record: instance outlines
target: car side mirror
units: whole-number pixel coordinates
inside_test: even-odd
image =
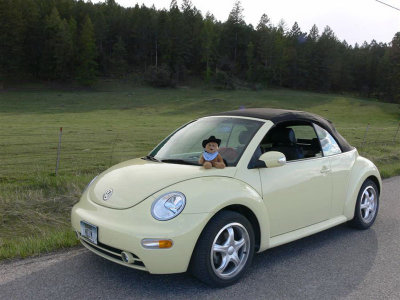
[[[286,163],[286,158],[284,154],[280,152],[276,151],[270,151],[266,152],[259,157],[259,160],[265,163],[265,165],[269,168],[279,167],[285,165]]]

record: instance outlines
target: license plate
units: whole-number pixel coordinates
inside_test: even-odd
[[[81,230],[81,236],[84,237],[90,241],[95,244],[97,244],[98,233],[98,229],[97,226],[95,226],[84,221],[82,221],[80,222]]]

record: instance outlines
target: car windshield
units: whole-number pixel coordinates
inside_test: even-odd
[[[222,141],[218,150],[225,162],[227,166],[236,166],[239,160],[251,139],[264,122],[254,120],[228,117],[206,117],[187,124],[172,134],[152,151],[147,157],[149,159],[172,163],[198,165],[198,161],[203,151],[202,141],[209,138],[210,136],[214,136]]]

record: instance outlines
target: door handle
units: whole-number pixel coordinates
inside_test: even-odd
[[[321,167],[323,168],[319,171],[322,173],[327,173],[331,172],[331,169],[329,167],[323,166],[325,167]]]

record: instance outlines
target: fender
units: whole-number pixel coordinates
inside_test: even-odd
[[[189,180],[175,184],[153,195],[154,199],[168,191],[178,191],[183,193],[186,197],[186,206],[181,214],[192,214],[207,213],[207,223],[218,212],[228,206],[233,205],[239,205],[244,206],[251,210],[256,217],[260,227],[260,247],[259,251],[263,251],[269,247],[269,239],[270,235],[269,226],[269,216],[265,205],[262,198],[253,188],[242,181],[228,177],[202,177]]]
[[[382,182],[380,174],[376,166],[369,160],[361,156],[357,155],[356,160],[353,166],[349,179],[348,191],[344,206],[344,213],[345,217],[349,220],[353,219],[356,205],[357,197],[362,185],[367,178],[371,176],[376,177],[378,181],[378,187],[381,194],[382,190]]]

